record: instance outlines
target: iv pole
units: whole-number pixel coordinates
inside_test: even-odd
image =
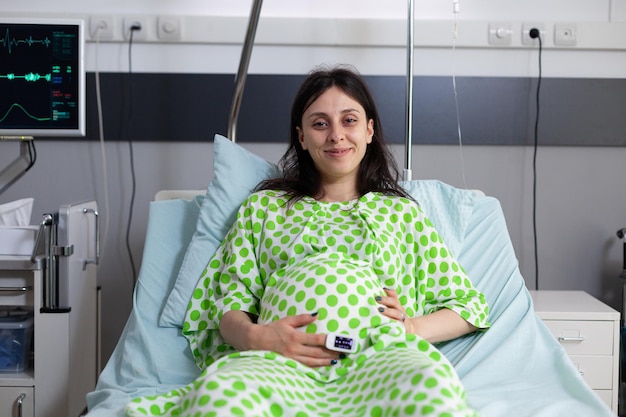
[[[257,27],[260,15],[262,4],[262,0],[255,0],[252,6],[248,27],[242,51],[238,73],[235,80],[235,90],[232,101],[229,118],[228,132],[227,136],[232,142],[236,142],[236,130],[238,117],[249,64],[251,54]]]
[[[406,154],[405,159],[405,168],[403,172],[403,179],[409,182],[412,178],[411,160],[412,158],[412,134],[413,112],[413,85],[414,63],[414,0],[408,0],[408,9],[407,42],[407,78],[406,107],[406,139],[405,150]]]

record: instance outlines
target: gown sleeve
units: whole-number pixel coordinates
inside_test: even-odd
[[[465,271],[448,249],[445,243],[431,222],[419,207],[413,225],[414,239],[413,246],[415,255],[416,311],[418,315],[423,314],[429,314],[443,308],[447,308],[457,313],[465,320],[479,329],[485,329],[491,326],[488,321],[489,309],[483,294],[477,290]]]
[[[230,229],[217,251],[209,261],[198,282],[189,303],[183,327],[183,334],[189,341],[192,353],[196,362],[200,368],[206,367],[224,355],[235,351],[233,347],[224,342],[219,331],[219,324],[223,315],[230,310],[239,310],[258,315],[259,300],[262,295],[264,287],[261,278],[261,274],[257,266],[255,244],[259,240],[254,231],[259,229],[258,222],[263,217],[261,212],[254,209],[254,202],[259,197],[252,194],[242,205],[237,214],[237,219]]]

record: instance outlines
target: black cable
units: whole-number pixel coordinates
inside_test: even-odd
[[[27,168],[24,170],[26,171],[30,170],[34,165],[36,161],[37,158],[37,154],[35,146],[34,139],[32,139],[28,141],[28,147],[27,145],[29,156],[29,164]]]
[[[533,164],[533,224],[534,246],[535,268],[535,290],[539,289],[538,249],[537,236],[536,216],[537,172],[536,166],[538,143],[538,131],[540,108],[540,92],[542,77],[542,41],[539,30],[534,28],[529,32],[530,38],[536,38],[539,44],[538,65],[539,72],[538,76],[536,92],[536,112],[534,130],[534,141]]]
[[[136,179],[134,161],[134,152],[131,132],[132,110],[133,103],[132,90],[132,49],[133,35],[136,30],[141,30],[140,26],[134,25],[130,27],[128,57],[129,64],[128,79],[128,101],[127,124],[126,132],[129,146],[129,152],[131,175],[131,195],[126,234],[126,245],[132,270],[133,284],[133,292],[135,287],[137,279],[137,273],[130,243],[130,236],[136,189]]]

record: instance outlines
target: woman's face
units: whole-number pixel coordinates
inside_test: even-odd
[[[367,146],[372,140],[374,125],[373,119],[368,120],[364,108],[357,102],[337,87],[331,87],[313,102],[303,114],[301,126],[297,128],[300,143],[303,149],[309,152],[316,167],[320,173],[322,179],[326,184],[351,179],[356,184],[359,165],[365,154]]]

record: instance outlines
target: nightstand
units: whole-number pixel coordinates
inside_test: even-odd
[[[618,415],[620,331],[620,312],[610,307],[583,291],[530,291],[536,313],[561,344],[585,380],[606,403]]]

